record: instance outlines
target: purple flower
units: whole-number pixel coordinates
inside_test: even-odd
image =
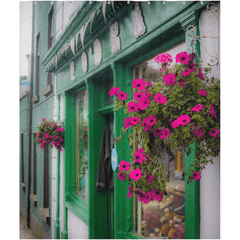
[[[128,112],[130,112],[133,111],[131,112],[138,111],[138,104],[136,102],[130,101],[128,104]]]
[[[144,83],[143,79],[140,79],[139,78],[135,79],[132,83],[132,87],[135,88],[136,88],[141,91],[143,90],[145,86],[145,81]]]
[[[129,175],[129,177],[133,180],[138,181],[142,176],[142,170],[140,169],[133,169]]]

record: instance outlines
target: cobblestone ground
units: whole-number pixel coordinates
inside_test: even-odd
[[[31,229],[27,228],[27,222],[21,215],[20,218],[20,223],[19,225],[20,229],[19,233],[20,231],[20,239],[37,239],[37,238]]]

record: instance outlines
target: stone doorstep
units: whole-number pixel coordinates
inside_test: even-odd
[[[50,221],[49,208],[40,208],[39,211],[39,215],[43,220],[46,224],[50,224]]]
[[[31,194],[30,195],[30,199],[33,205],[36,206],[37,206],[37,195]]]

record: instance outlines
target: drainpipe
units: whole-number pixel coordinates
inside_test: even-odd
[[[28,180],[27,199],[27,225],[29,229],[30,227],[30,201],[31,183],[31,144],[32,126],[32,94],[33,70],[33,59],[34,41],[34,33],[35,13],[34,15],[35,9],[35,5],[33,1],[32,3],[32,34],[31,53],[31,75],[30,82],[29,101],[29,126],[28,131],[29,139],[29,143],[28,162]]]

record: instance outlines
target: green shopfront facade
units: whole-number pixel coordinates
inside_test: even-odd
[[[114,99],[107,95],[112,86],[119,87],[128,94],[128,100],[133,99],[132,82],[137,77],[149,80],[156,78],[158,69],[152,64],[152,60],[158,53],[168,52],[174,56],[181,51],[193,52],[196,48],[200,53],[200,45],[192,46],[190,37],[187,33],[187,28],[191,25],[195,26],[199,35],[199,15],[209,2],[187,1],[183,5],[182,1],[166,2],[165,5],[162,1],[140,2],[115,1],[111,2],[90,2],[86,1],[81,3],[72,16],[69,22],[41,61],[42,66],[46,72],[53,73],[53,91],[58,103],[54,105],[54,111],[59,112],[58,119],[64,121],[65,135],[65,147],[63,152],[56,154],[56,186],[52,185],[52,194],[55,193],[56,205],[52,205],[51,218],[55,221],[52,227],[52,238],[121,238],[139,238],[161,236],[169,236],[170,229],[166,230],[167,234],[155,235],[162,227],[161,217],[165,216],[170,209],[166,210],[167,202],[163,203],[164,215],[158,214],[160,223],[151,223],[146,216],[147,207],[142,206],[133,198],[127,198],[127,181],[119,181],[117,177],[118,169],[114,172],[114,191],[108,189],[104,192],[96,191],[96,187],[98,172],[98,162],[103,133],[105,126],[111,124],[113,137],[119,137],[125,116],[122,110],[114,111]],[[180,219],[180,215],[184,215],[184,234],[181,238],[195,239],[200,237],[200,182],[193,182],[189,184],[182,178],[178,178],[181,182],[180,191],[176,194],[183,197],[183,202],[180,207],[185,207],[184,213],[176,215],[176,219]],[[118,156],[118,160],[130,161],[130,148],[126,137],[119,143],[114,143]],[[194,153],[188,156],[181,152],[181,171],[188,171],[187,167],[194,159]],[[165,201],[169,201],[175,196],[179,186],[174,189]],[[53,3],[53,19],[56,19],[57,2]],[[154,206],[151,206],[150,218],[155,216]],[[157,205],[157,209],[161,209],[161,206]],[[177,165],[173,165],[174,171]]]

